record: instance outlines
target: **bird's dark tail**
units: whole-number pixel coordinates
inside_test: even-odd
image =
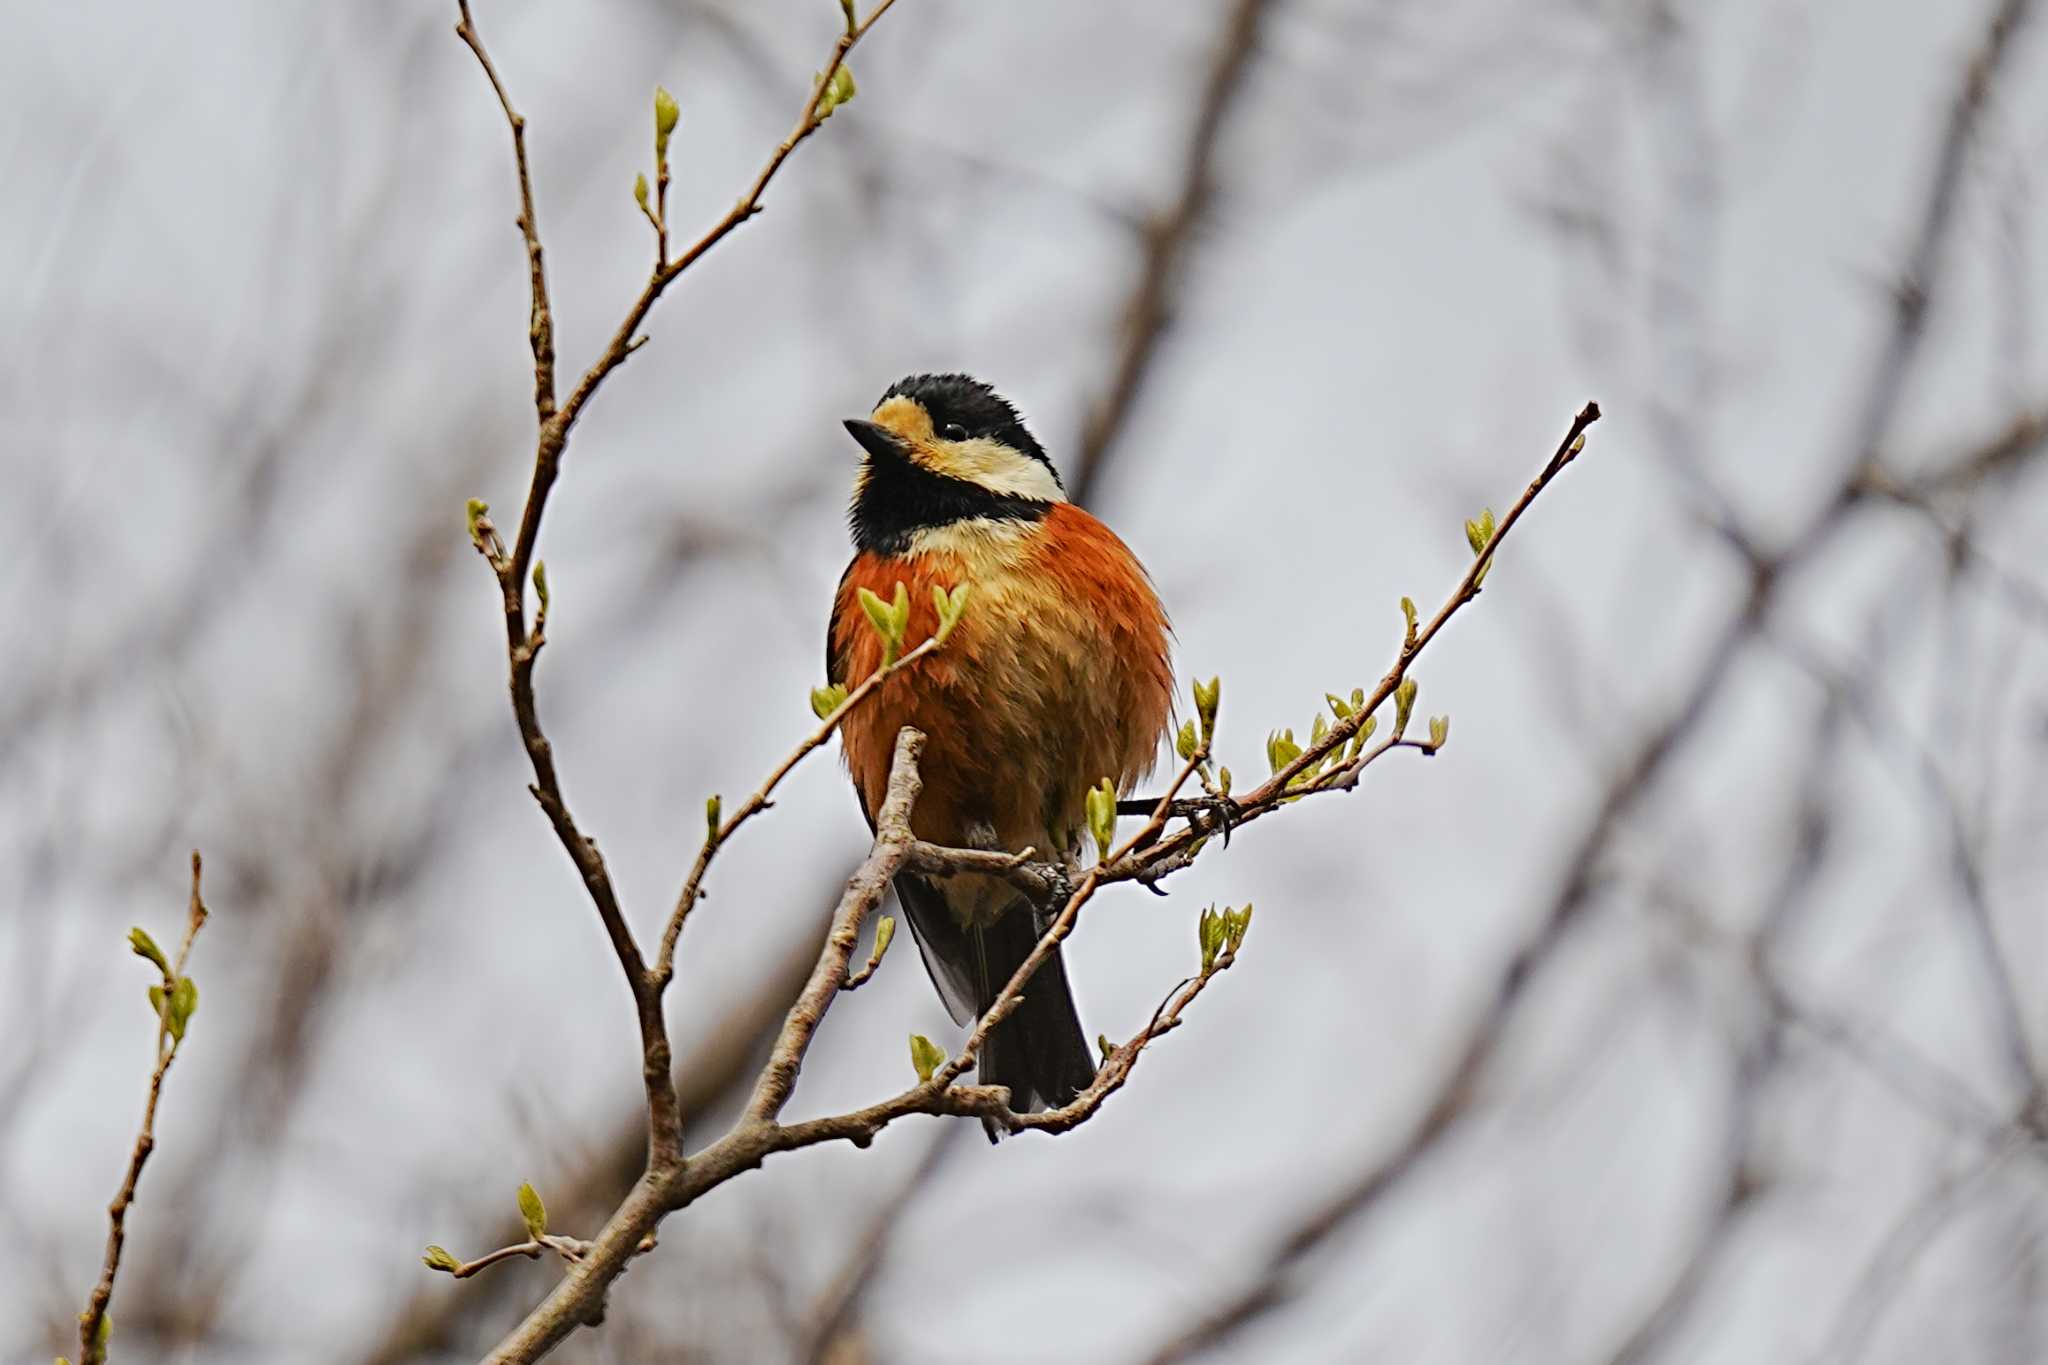
[[[1023,1113],[1064,1105],[1096,1078],[1096,1060],[1079,1023],[1061,958],[1056,950],[1028,981],[1017,1008],[991,1032],[978,1058],[978,1081],[1011,1088],[1011,1108]],[[994,920],[969,929],[956,918],[940,886],[912,873],[895,878],[896,891],[926,967],[956,1023],[965,1025],[980,1017],[1036,946],[1038,936],[1031,907],[1020,899]],[[998,1125],[983,1121],[992,1142],[1005,1135]]]
[[[1065,1105],[1096,1079],[1096,1059],[1080,1024],[1061,957],[1057,948],[1027,981],[1016,1009],[990,1032],[977,1061],[977,1079],[981,1084],[1008,1086],[1013,1110],[1024,1113]],[[976,952],[978,1007],[984,1012],[1037,945],[1038,937],[1030,907],[1019,903],[992,922],[970,931]],[[984,1127],[993,1143],[1005,1135],[999,1125],[984,1118]]]

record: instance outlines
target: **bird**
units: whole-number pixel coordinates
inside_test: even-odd
[[[989,385],[962,373],[923,373],[889,386],[868,417],[843,423],[861,451],[847,516],[854,552],[834,597],[827,634],[829,682],[852,690],[885,664],[885,644],[859,603],[862,588],[889,603],[904,583],[911,613],[899,650],[907,655],[939,627],[932,590],[970,585],[964,609],[940,648],[891,675],[839,727],[843,757],[871,832],[882,807],[898,730],[911,725],[927,736],[920,767],[924,785],[909,822],[917,839],[946,846],[1035,856],[1078,871],[1084,849],[1087,794],[1105,779],[1126,795],[1153,770],[1172,713],[1171,627],[1148,573],[1126,544],[1100,520],[1067,499],[1062,479],[1016,407]],[[898,872],[893,886],[929,976],[956,1025],[980,1018],[1035,947],[1044,926],[1027,896],[1006,879],[980,874],[939,875]],[[1097,1067],[1057,949],[1028,980],[1017,1008],[991,1031],[975,1060],[980,1084],[1008,1087],[1013,1113],[1066,1106],[1096,1078]],[[994,1119],[983,1120],[992,1142],[1004,1136]]]

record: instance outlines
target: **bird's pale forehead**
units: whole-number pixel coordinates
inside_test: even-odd
[[[911,442],[929,441],[934,430],[931,417],[922,404],[911,398],[899,395],[887,398],[874,409],[872,420],[878,425]]]

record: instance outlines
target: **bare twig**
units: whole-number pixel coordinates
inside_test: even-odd
[[[934,634],[887,667],[878,669],[860,684],[791,751],[737,810],[708,832],[667,923],[654,971],[656,988],[665,987],[672,978],[676,946],[687,917],[702,894],[702,883],[713,857],[744,823],[771,807],[771,797],[783,779],[810,754],[827,742],[853,712],[888,680],[938,650],[943,642]]]
[[[186,982],[186,965],[197,935],[209,915],[201,894],[201,856],[195,849],[191,857],[191,880],[186,927],[176,955],[166,967],[160,955],[153,958],[163,969],[163,981],[159,989],[156,1063],[150,1078],[143,1116],[121,1186],[108,1209],[109,1229],[101,1274],[79,1319],[80,1365],[97,1365],[105,1359],[107,1315],[125,1243],[127,1213],[134,1201],[139,1178],[155,1146],[154,1122],[165,1078],[181,1044],[186,1027],[180,1012],[189,1013],[189,1007],[178,1004],[179,987]]]
[[[530,281],[530,343],[534,359],[534,403],[538,422],[544,429],[555,415],[555,356],[553,346],[553,328],[544,264],[544,251],[537,227],[529,159],[524,136],[526,119],[514,109],[511,99],[483,44],[472,17],[469,0],[458,0],[460,18],[455,32],[473,52],[489,80],[512,135],[520,198],[520,214],[517,221],[527,252]]]

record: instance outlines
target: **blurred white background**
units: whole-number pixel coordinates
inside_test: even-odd
[[[1982,0],[1216,0],[1122,5],[901,0],[853,57],[861,94],[784,168],[762,214],[681,279],[576,431],[542,536],[555,602],[538,688],[570,799],[651,934],[694,855],[706,794],[748,792],[808,724],[855,453],[838,425],[910,370],[968,369],[1014,397],[1064,468],[1099,450],[1084,496],[1151,567],[1177,624],[1182,676],[1222,674],[1224,761],[1262,775],[1265,734],[1385,670],[1407,593],[1431,610],[1467,562],[1461,518],[1511,502],[1588,397],[1608,415],[1419,669],[1421,709],[1455,721],[1441,757],[1391,756],[1354,795],[1295,806],[1167,885],[1099,900],[1067,952],[1087,1028],[1128,1038],[1194,961],[1200,907],[1257,902],[1245,954],[1087,1127],[987,1148],[974,1124],[902,1123],[872,1148],[784,1156],[675,1218],[564,1361],[1140,1362],[1269,1275],[1273,1250],[1376,1171],[1390,1181],[1277,1276],[1275,1303],[1202,1346],[1210,1359],[1272,1362],[2048,1360],[2048,945],[2041,880],[2048,848],[2048,492],[2038,458],[2048,398],[2048,45],[2037,23],[2010,38],[1945,187],[1936,170],[1994,9]],[[128,925],[169,936],[182,916],[186,850],[204,849],[214,918],[193,959],[203,1003],[169,1086],[114,1308],[117,1361],[432,1361],[474,1358],[560,1273],[522,1260],[458,1285],[419,1266],[427,1241],[473,1256],[504,1239],[518,1182],[533,1180],[566,1230],[592,1232],[637,1168],[640,1094],[629,1000],[572,868],[525,791],[491,580],[462,533],[466,496],[516,509],[532,459],[525,282],[506,129],[446,4],[11,5],[0,55],[0,404],[0,562],[10,638],[0,673],[0,1358],[68,1351],[144,1094],[152,1034]],[[652,248],[631,197],[657,81],[680,97],[671,216],[684,240],[727,209],[792,120],[840,22],[828,0],[476,0],[477,19],[529,128],[565,373],[590,363],[644,279]],[[714,1134],[864,844],[844,775],[821,755],[718,862],[671,997],[683,1081]],[[911,954],[833,1012],[791,1113],[864,1104],[906,1081],[905,1033],[957,1039]],[[1474,1035],[1486,1063],[1444,1132],[1409,1140]],[[1866,465],[1911,495],[1837,497]],[[1149,277],[1169,323],[1126,325]]]

